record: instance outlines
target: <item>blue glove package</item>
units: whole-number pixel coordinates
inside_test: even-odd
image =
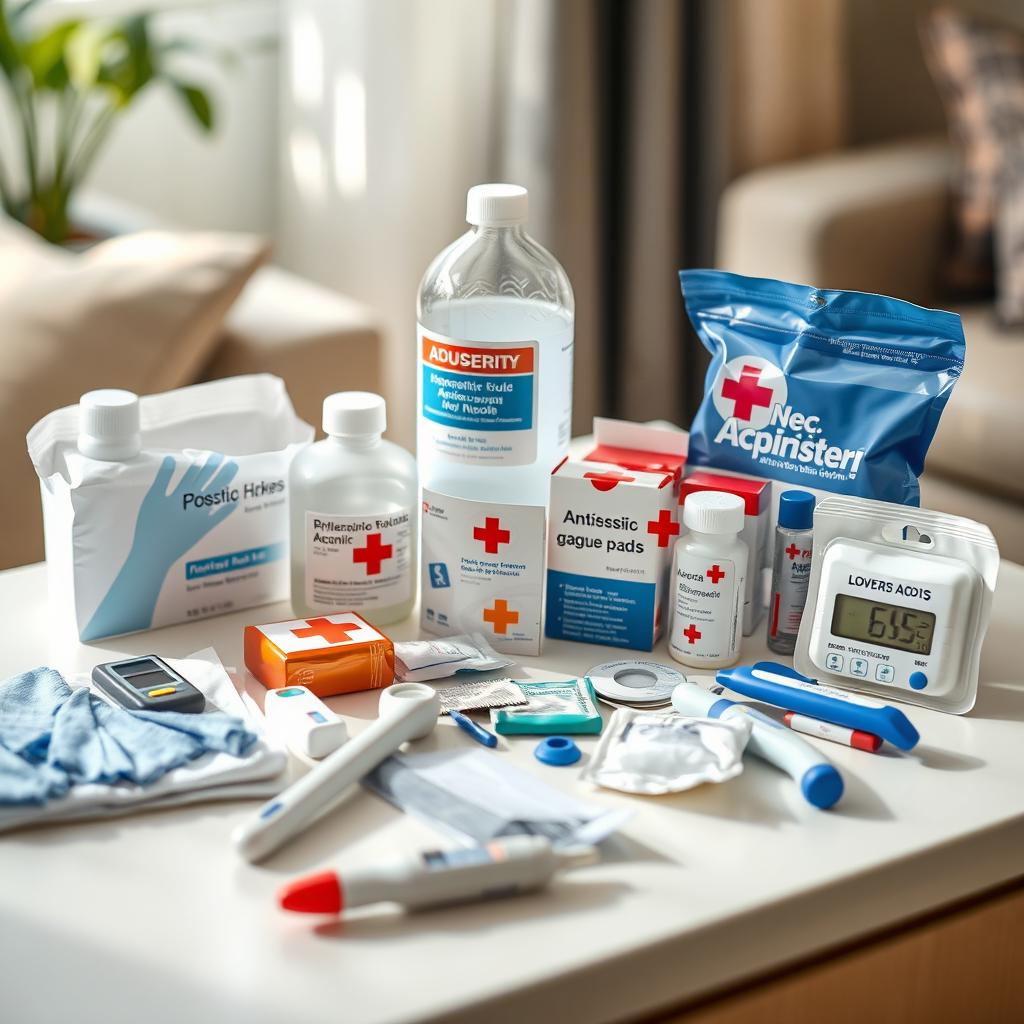
[[[764,476],[796,485],[908,505],[920,504],[918,480],[943,407],[964,364],[965,343],[960,316],[875,294],[827,290],[711,270],[680,271],[680,281],[689,318],[711,356],[703,400],[691,427],[688,464]]]

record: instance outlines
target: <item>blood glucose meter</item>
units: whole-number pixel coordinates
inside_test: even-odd
[[[988,529],[959,517],[856,499],[832,499],[822,503],[815,515],[814,552],[806,607],[793,660],[797,671],[834,685],[876,692],[898,693],[903,699],[959,713],[973,705],[980,651],[988,612],[998,554]]]

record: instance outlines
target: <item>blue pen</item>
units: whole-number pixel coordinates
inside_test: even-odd
[[[690,682],[677,684],[672,693],[672,707],[681,714],[694,717],[725,718],[746,714],[753,722],[747,750],[779,768],[799,784],[802,794],[807,802],[821,809],[828,809],[838,802],[842,795],[844,786],[841,774],[819,750],[788,730],[785,726],[748,705],[731,701],[721,696],[723,687],[717,686],[709,690]]]
[[[457,725],[461,729],[476,741],[489,748],[496,748],[498,741],[497,736],[480,726],[467,716],[458,711],[449,710],[448,715]]]
[[[754,665],[721,670],[716,675],[717,682],[730,690],[759,701],[838,725],[875,734],[902,750],[911,750],[920,739],[917,730],[901,710],[873,699],[817,682],[784,665],[768,662],[759,662]]]

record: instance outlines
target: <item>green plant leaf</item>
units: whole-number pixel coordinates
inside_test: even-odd
[[[22,59],[32,76],[33,83],[37,89],[62,90],[70,84],[69,70],[65,57],[69,39],[80,30],[80,21],[68,21],[54,26],[40,35],[22,44]]]
[[[214,114],[211,101],[207,93],[197,86],[177,80],[172,80],[173,86],[204,131],[211,132],[214,126]]]
[[[9,80],[17,75],[22,64],[18,45],[11,30],[7,11],[4,0],[0,0],[0,68]]]

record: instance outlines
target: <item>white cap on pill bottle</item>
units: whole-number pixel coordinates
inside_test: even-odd
[[[473,186],[468,190],[466,219],[468,223],[486,227],[500,227],[521,225],[526,222],[528,213],[528,190],[520,185],[500,183],[491,183]]]
[[[369,392],[351,391],[332,394],[325,399],[323,405],[322,428],[327,435],[337,437],[379,435],[383,434],[386,428],[386,411],[385,400],[379,395]]]
[[[689,530],[706,534],[739,534],[744,526],[745,509],[743,499],[737,495],[716,491],[705,491],[688,495],[683,505],[683,523]]]
[[[139,400],[135,393],[120,389],[98,389],[82,395],[79,404],[79,430],[77,444],[78,450],[87,457],[105,461],[120,461],[132,458],[140,453],[141,445]]]

